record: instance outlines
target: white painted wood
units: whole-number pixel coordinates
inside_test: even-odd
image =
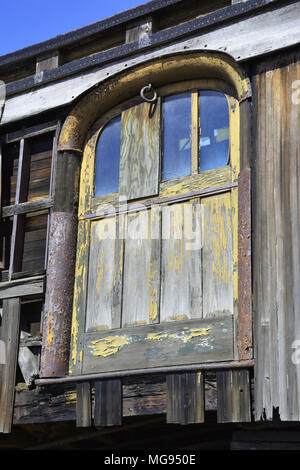
[[[151,59],[178,52],[209,50],[223,51],[230,55],[239,62],[300,43],[300,29],[299,25],[300,9],[300,2],[282,6],[275,10],[258,12],[257,15],[242,19],[233,24],[227,24],[222,27],[212,28],[209,32],[186,39],[177,41],[168,46],[146,51],[135,57],[123,59],[117,63],[111,64],[61,80],[55,83],[50,83],[39,88],[9,97],[6,101],[1,123],[4,124],[68,104],[72,103],[77,97],[90,88],[111,76],[127,68]]]

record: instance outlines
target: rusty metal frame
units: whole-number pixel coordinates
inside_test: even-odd
[[[250,168],[245,168],[240,173],[238,183],[238,315],[237,338],[238,356],[239,360],[247,360],[253,358],[252,331],[252,289],[251,266],[251,172]]]

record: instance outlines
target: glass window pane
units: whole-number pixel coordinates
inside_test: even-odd
[[[200,140],[199,144],[200,148],[200,152],[199,161],[200,171],[206,171],[222,167],[227,165],[229,149],[229,111],[227,99],[223,93],[212,91],[199,91],[199,98],[200,134]]]
[[[165,98],[163,102],[163,141],[162,146],[163,150],[162,157],[162,180],[164,181],[188,175],[191,173],[191,94],[187,93]]]
[[[121,115],[107,124],[101,133],[97,144],[96,151],[95,180],[95,190],[94,195],[96,196],[118,192],[119,184],[120,145],[121,133]]]

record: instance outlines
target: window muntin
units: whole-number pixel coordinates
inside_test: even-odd
[[[160,187],[162,191],[165,184],[194,177],[201,174],[205,177],[205,172],[228,168],[230,152],[230,109],[229,105],[231,98],[226,95],[227,89],[220,91],[207,89],[199,90],[195,89],[185,92],[184,87],[178,87],[178,91],[172,86],[169,91],[162,87],[161,100],[158,104],[161,108],[161,122],[160,126],[161,140],[160,162],[161,161]],[[119,191],[119,179],[120,145],[122,130],[122,122],[119,106],[114,114],[110,112],[110,116],[117,116],[110,120],[104,119],[96,146],[94,186],[94,197],[103,197],[115,194]]]
[[[96,148],[95,179],[94,187],[95,187],[94,195],[97,196],[118,192],[119,188],[119,175],[120,153],[121,131],[121,116],[118,116],[109,122],[103,129],[99,137]]]

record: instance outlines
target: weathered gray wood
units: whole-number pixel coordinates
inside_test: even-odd
[[[45,71],[50,70],[59,66],[59,51],[54,51],[49,54],[43,55],[37,58],[36,63],[36,73],[37,75]]]
[[[168,374],[166,378],[167,388],[167,422],[174,424],[191,424],[204,422],[204,380],[203,373],[199,372],[187,372],[189,373],[173,374]]]
[[[158,207],[149,211],[140,212],[135,215],[128,215],[127,222],[127,238],[125,242],[124,269],[123,296],[122,313],[122,325],[124,326],[157,323],[159,319],[160,274],[160,211]],[[150,237],[153,235],[158,237],[155,239]]]
[[[9,271],[9,277],[11,280],[12,272],[21,271],[24,241],[25,219],[24,215],[13,215],[13,224],[11,240],[10,260]],[[22,139],[20,143],[17,180],[15,200],[15,204],[23,203],[27,199],[29,183],[30,159],[30,146],[27,140]]]
[[[33,353],[27,345],[21,344],[21,341],[30,336],[27,332],[21,331],[20,336],[20,341],[18,357],[18,363],[24,379],[26,384],[29,385],[31,384],[33,379],[37,376],[39,371],[38,356]]]
[[[2,168],[3,164],[2,162],[3,158],[2,151],[2,143],[0,140],[0,174],[1,178],[0,185],[0,212],[2,208]]]
[[[277,408],[281,421],[299,421],[300,412],[299,387],[300,368],[297,359],[299,347],[296,342],[300,336],[299,307],[299,291],[300,267],[297,261],[299,257],[299,234],[300,226],[299,209],[300,205],[299,180],[299,146],[298,131],[300,119],[297,90],[293,85],[299,78],[299,63],[292,60],[283,66],[262,63],[255,76],[255,109],[254,136],[256,144],[255,149],[255,173],[253,197],[254,231],[256,235],[253,243],[254,291],[254,300],[257,365],[255,369],[255,419],[259,421],[263,417],[268,420],[273,419],[273,411]]]
[[[21,139],[34,137],[50,132],[54,132],[56,129],[57,125],[56,121],[52,121],[50,122],[44,123],[22,129],[8,133],[4,135],[4,140],[6,144],[20,141]]]
[[[249,378],[249,370],[232,370],[230,371],[217,371],[217,417],[219,423],[246,422],[250,422],[251,420],[250,383]]]
[[[101,426],[117,426],[122,424],[122,383],[120,379],[110,380],[96,381],[94,385],[95,391],[94,420],[94,424],[96,427]]]
[[[114,217],[97,221],[92,223],[91,232],[87,301],[87,318],[86,329],[87,331],[94,328],[101,329],[120,328],[121,324],[121,305],[122,283],[123,261],[123,240],[118,239],[117,232],[118,219]]]
[[[0,283],[0,299],[4,299],[23,296],[30,295],[43,294],[45,287],[45,276],[36,276],[28,278],[20,279]]]
[[[10,206],[3,207],[2,212],[2,216],[5,217],[9,217],[15,215],[38,211],[42,210],[47,209],[53,206],[53,199],[49,197],[50,198],[45,198],[33,201],[17,204]]]
[[[16,372],[18,353],[19,330],[20,316],[20,298],[3,300],[3,310],[1,332],[1,341],[5,342],[6,355],[4,365],[0,365],[0,432],[6,433],[10,433],[12,424],[15,384]]]
[[[181,365],[195,363],[233,360],[233,326],[232,315],[209,320],[191,320],[187,322],[174,322],[127,328],[106,332],[86,333],[85,346],[83,356],[83,373],[101,372],[163,366],[168,365]]]
[[[91,396],[91,390],[90,383],[86,382],[82,383],[76,385],[76,392],[77,396],[76,405],[76,427],[90,427],[92,423],[92,419]]]
[[[150,18],[145,18],[140,21],[134,24],[127,27],[126,32],[125,42],[128,43],[136,41],[139,41],[140,44],[145,46],[150,43],[150,39],[149,36],[152,32],[152,19]]]
[[[202,317],[202,286],[201,235],[202,229],[200,199],[197,199],[193,201],[165,206],[162,209],[162,253],[161,274],[162,278],[161,283],[161,321],[166,321],[190,319]]]
[[[122,113],[121,149],[120,162],[119,193],[121,197],[130,200],[138,198],[156,195],[158,192],[158,187],[160,144],[160,136],[159,132],[160,124],[160,100],[158,99],[154,108],[152,104],[145,102],[130,108]]]
[[[222,26],[184,40],[180,39],[175,40],[172,44],[147,51],[143,50],[140,54],[133,57],[124,57],[113,65],[109,64],[110,76],[123,71],[125,63],[128,68],[147,60],[177,52],[184,52],[190,50],[203,50],[204,46],[208,50],[224,50],[238,61],[242,61],[281,49],[289,47],[299,43],[299,30],[298,19],[300,12],[300,6],[297,2],[285,5],[273,11],[263,11],[245,18],[241,18],[237,21],[228,23]],[[108,67],[98,66],[98,68],[80,74],[74,78],[44,85],[42,87],[29,92],[21,93],[7,98],[2,120],[3,124],[71,103],[89,88],[107,78]]]
[[[224,313],[233,314],[233,256],[231,210],[231,193],[226,193],[202,199],[203,209],[203,256],[202,260],[203,266],[203,318],[218,315]]]

